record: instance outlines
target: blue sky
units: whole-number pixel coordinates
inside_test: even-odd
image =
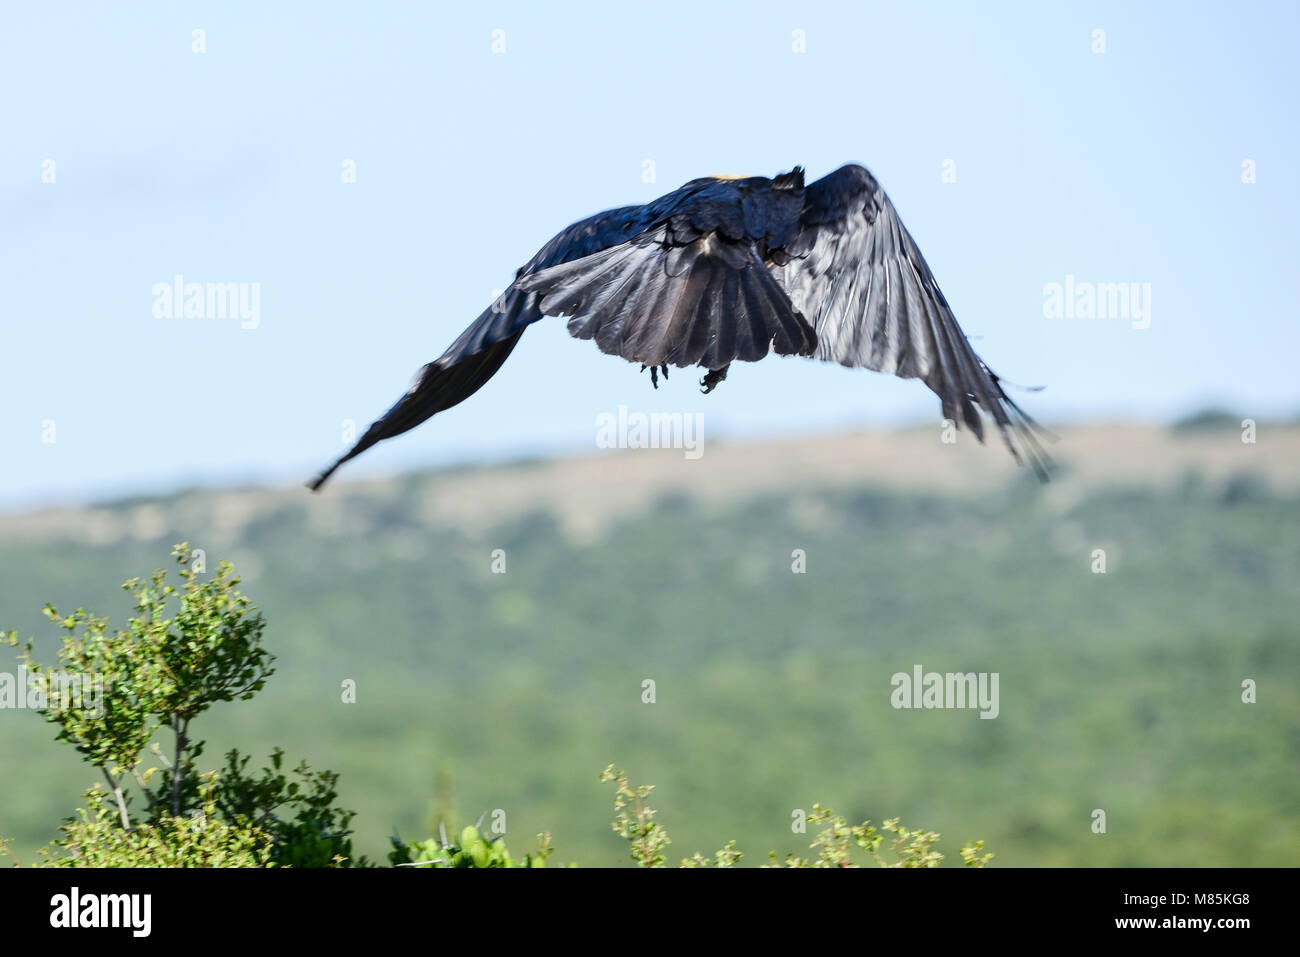
[[[1299,411],[1297,306],[1297,5],[769,3],[525,4],[11,4],[0,33],[0,257],[6,315],[0,323],[0,507],[242,481],[299,482],[339,452],[343,419],[365,427],[471,321],[538,246],[569,222],[602,208],[648,200],[696,176],[715,173],[772,174],[802,163],[813,178],[852,160],[869,166],[890,193],[979,353],[1011,380],[1049,387],[1022,402],[1049,422],[1100,418],[1162,421],[1211,402],[1263,419]],[[711,438],[938,421],[938,400],[920,384],[793,358],[738,366],[713,396],[701,397],[685,371],[656,393],[637,369],[568,337],[558,319],[533,326],[501,373],[472,400],[349,465],[349,478],[444,462],[594,450],[595,415],[618,407],[703,412]],[[261,320],[156,318],[152,288],[180,273],[187,281],[259,283]],[[1078,281],[1150,283],[1150,328],[1121,319],[1044,317],[1044,285]],[[205,30],[206,53],[193,53],[193,30]],[[356,162],[356,183],[341,182],[346,159]],[[1256,183],[1241,182],[1246,159],[1255,162]],[[493,53],[493,30],[504,31],[505,52]],[[1093,53],[1095,30],[1105,30],[1105,53]]]

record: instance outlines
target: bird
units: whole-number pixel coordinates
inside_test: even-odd
[[[646,204],[619,207],[579,220],[557,234],[517,271],[510,285],[438,358],[418,370],[408,390],[340,457],[306,485],[317,492],[339,467],[380,442],[406,432],[472,396],[499,370],[529,326],[545,317],[566,316],[568,333],[647,370],[654,388],[670,366],[705,370],[699,388],[709,394],[726,378],[732,362],[756,362],[767,355],[802,356],[921,381],[939,396],[943,418],[985,440],[983,414],[991,418],[1012,456],[1046,482],[1052,462],[1039,439],[1051,436],[1007,395],[1002,380],[975,353],[919,249],[877,179],[862,165],[850,163],[806,185],[803,166],[773,176],[710,176],[698,178]]]

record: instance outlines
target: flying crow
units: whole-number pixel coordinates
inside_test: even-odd
[[[528,326],[545,316],[567,315],[569,334],[650,370],[653,383],[670,366],[703,368],[702,391],[709,392],[725,379],[732,361],[755,362],[769,353],[799,355],[921,380],[940,397],[943,417],[966,425],[983,442],[981,410],[992,418],[1015,460],[1027,459],[1042,479],[1050,462],[1034,434],[1038,427],[1007,395],[998,378],[973,351],[920,252],[882,188],[866,168],[850,164],[806,186],[802,167],[772,178],[704,177],[645,205],[618,208],[581,220],[556,235],[523,267],[500,297],[437,359],[421,367],[408,391],[337,461],[308,485],[317,491],[339,466],[381,441],[403,433],[471,396],[496,373]]]

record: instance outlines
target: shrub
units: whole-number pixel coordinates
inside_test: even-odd
[[[859,858],[881,867],[913,868],[939,866],[946,857],[935,849],[941,836],[936,832],[905,828],[896,818],[884,821],[878,830],[869,821],[853,826],[829,809],[815,805],[807,820],[814,825],[825,825],[810,845],[818,854],[812,859],[790,855],[780,861],[773,850],[765,867],[805,868],[860,867]],[[457,843],[450,843],[446,837],[405,844],[395,835],[389,859],[394,866],[432,868],[542,867],[552,852],[549,832],[538,836],[538,851],[519,860],[511,858],[502,837],[485,838],[476,825],[464,828]],[[615,784],[613,831],[628,843],[631,860],[639,867],[658,868],[666,866],[665,849],[672,841],[649,802],[653,785],[632,786],[623,772],[610,765],[600,774],[600,781]],[[744,857],[731,840],[708,858],[698,852],[680,862],[682,868],[732,868]],[[982,840],[964,845],[959,852],[966,867],[984,868],[994,855],[984,852]],[[889,850],[881,850],[889,834]],[[855,856],[855,848],[866,852]]]
[[[21,645],[14,631],[5,636],[45,698],[42,717],[60,728],[56,739],[70,743],[101,774],[106,785],[86,792],[87,807],[62,826],[63,835],[45,850],[45,860],[57,865],[132,866],[270,866],[318,867],[351,863],[351,812],[335,807],[337,777],[331,772],[312,772],[304,762],[288,775],[282,772],[283,752],[275,748],[260,775],[247,773],[248,757],[229,751],[224,772],[198,770],[205,743],[193,736],[192,723],[216,703],[252,699],[273,673],[273,658],[262,645],[264,620],[241,591],[231,563],[223,562],[209,580],[200,580],[201,565],[184,542],[173,550],[182,584],[176,588],[159,569],[146,581],[131,578],[122,587],[133,596],[136,613],[124,629],[110,630],[108,620],[79,609],[66,616],[47,604],[44,614],[64,631],[54,666],[34,660],[32,639]],[[100,707],[91,708],[59,691],[67,674],[93,676],[102,695]],[[170,738],[165,752],[154,739],[159,731]],[[131,806],[137,797],[145,806],[134,813]],[[158,763],[144,768],[147,754]]]

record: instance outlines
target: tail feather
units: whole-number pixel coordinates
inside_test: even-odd
[[[755,361],[769,353],[811,355],[817,346],[816,332],[791,303],[752,245],[728,241],[713,233],[682,246],[666,245],[666,229],[660,228],[598,253],[525,276],[516,281],[519,289],[538,296],[542,313],[569,316],[568,329],[577,338],[594,339],[601,351],[649,366],[669,365],[719,368],[734,360]]]

